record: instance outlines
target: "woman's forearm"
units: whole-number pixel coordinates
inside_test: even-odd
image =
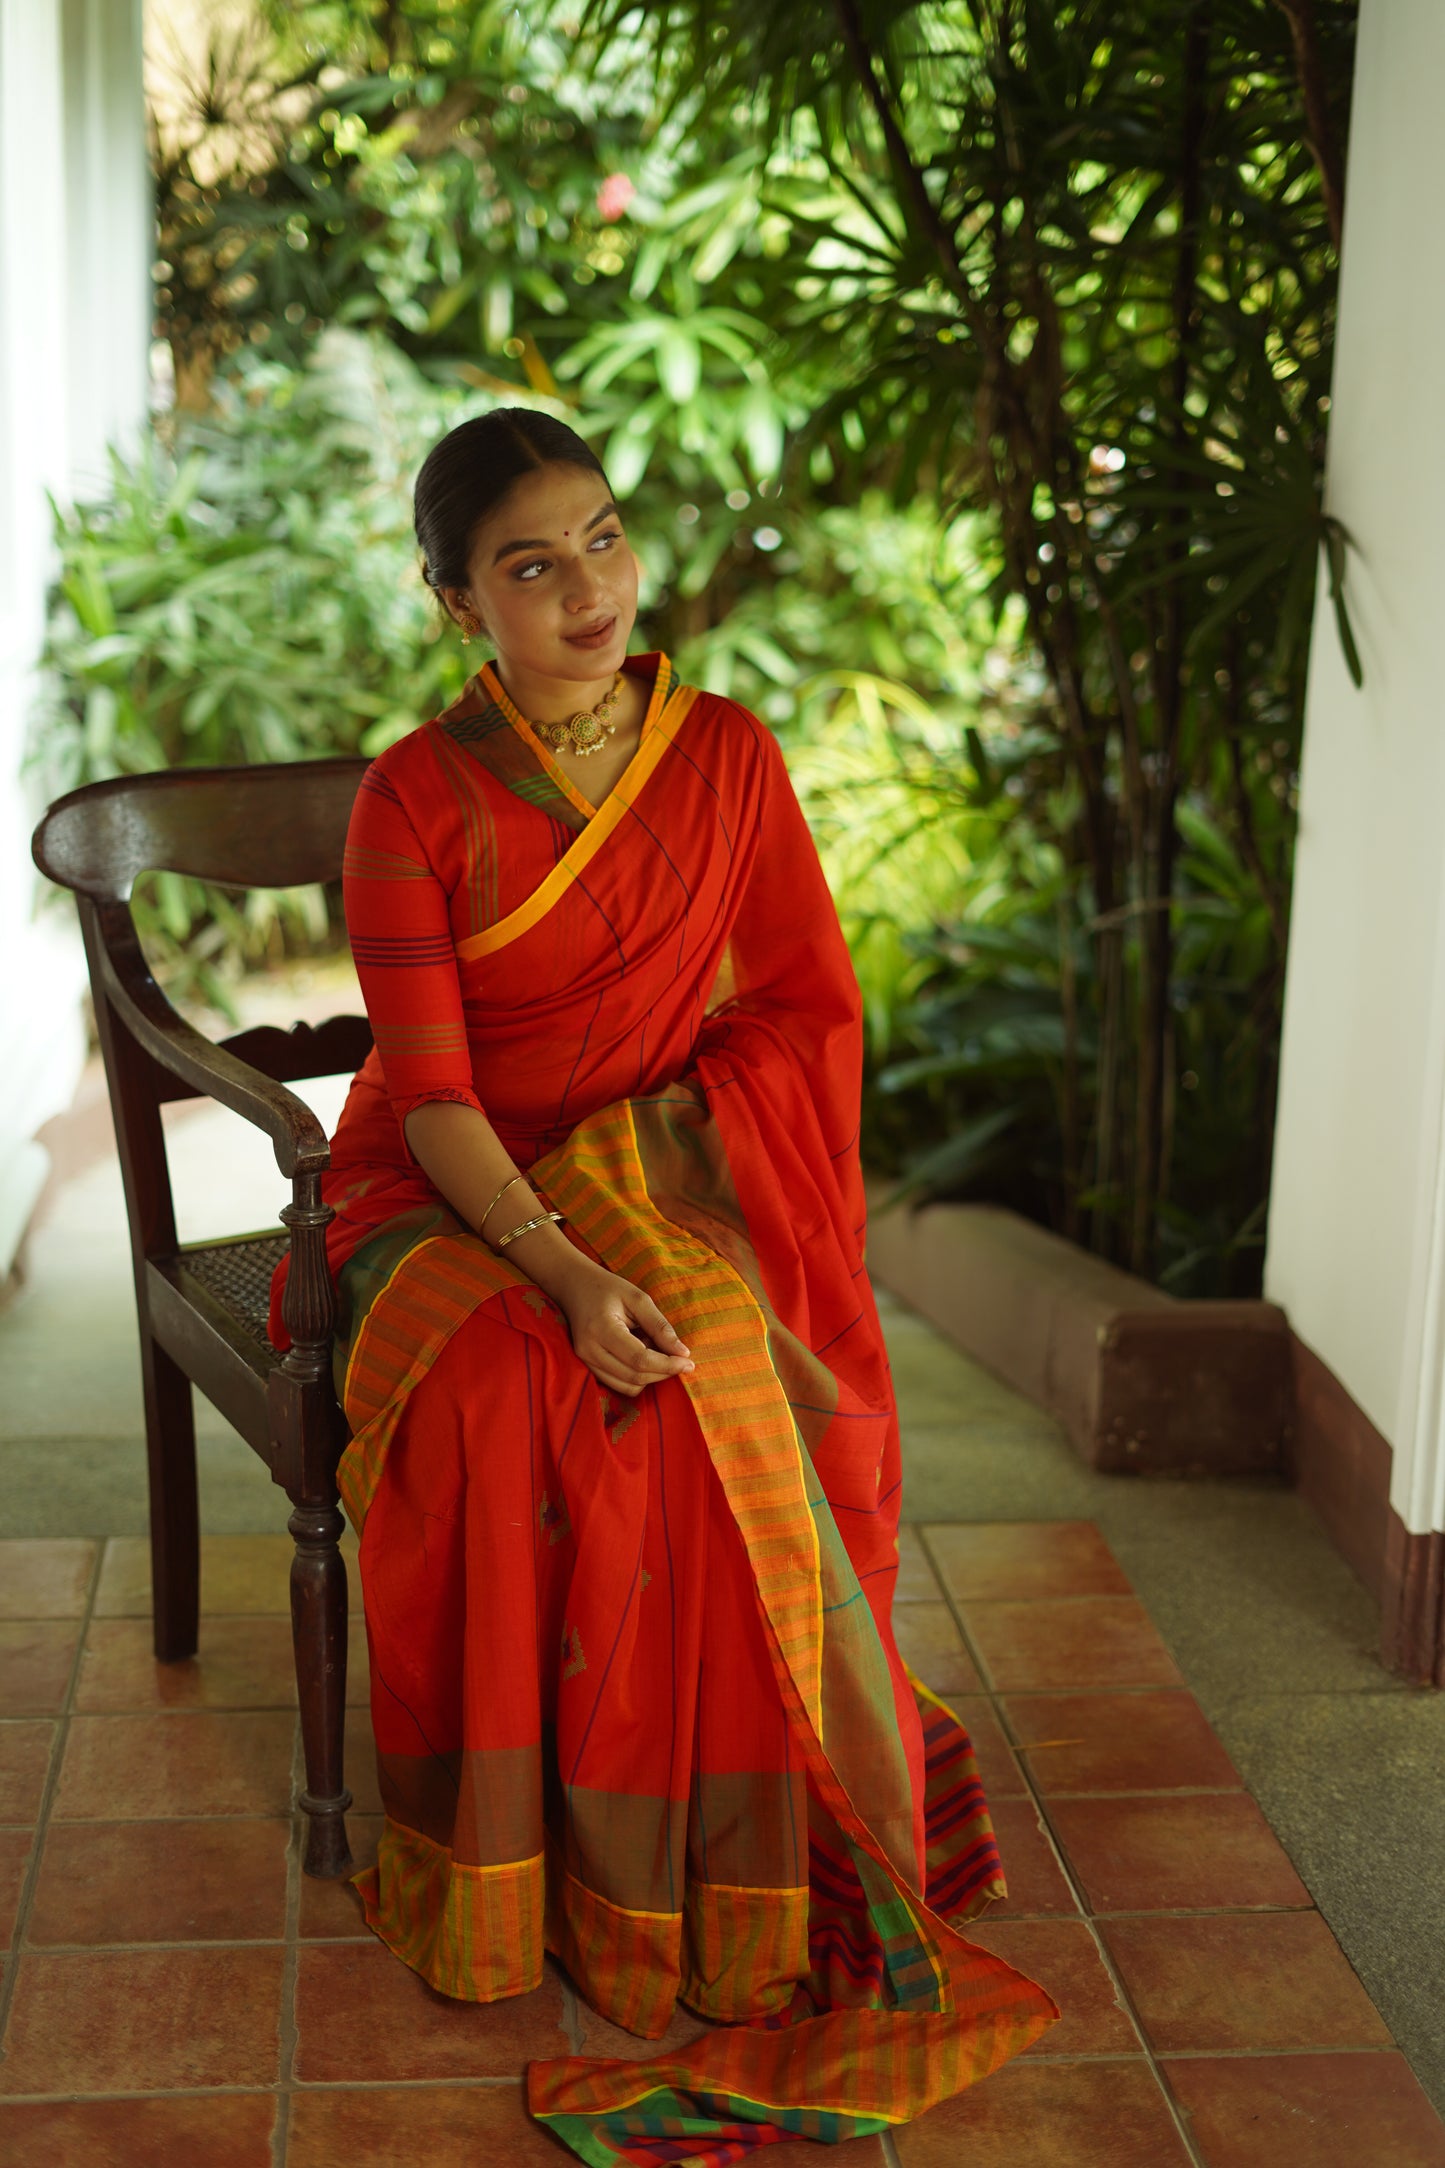
[[[509,1177],[519,1177],[516,1165],[486,1116],[474,1108],[457,1102],[429,1101],[411,1109],[404,1122],[406,1140],[426,1175],[462,1220],[495,1248],[498,1237],[549,1209],[523,1175],[497,1196]],[[586,1262],[554,1223],[550,1222],[507,1245],[504,1255],[547,1292],[554,1293]]]

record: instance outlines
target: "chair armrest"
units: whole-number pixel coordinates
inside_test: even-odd
[[[153,977],[141,946],[128,904],[116,900],[94,903],[105,994],[137,1041],[164,1068],[268,1134],[281,1172],[291,1178],[322,1173],[329,1164],[329,1141],[315,1114],[295,1093],[206,1038],[176,1012]]]

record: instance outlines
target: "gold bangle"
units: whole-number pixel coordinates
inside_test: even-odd
[[[510,1187],[525,1181],[525,1177],[519,1174],[515,1174],[506,1181],[495,1195],[479,1219],[476,1230],[480,1234],[490,1213]]]
[[[526,1234],[551,1222],[561,1222],[564,1216],[556,1211],[549,1211],[526,1221],[499,1238],[495,1245],[496,1251],[504,1250],[509,1243]]]

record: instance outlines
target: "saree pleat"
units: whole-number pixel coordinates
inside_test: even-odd
[[[535,1988],[550,1951],[601,2015],[646,2039],[660,2040],[680,2003],[716,2026],[682,2050],[631,2063],[565,2057],[530,2066],[528,2105],[582,2160],[719,2167],[787,2134],[834,2142],[908,2120],[1029,2045],[1058,2014],[1043,1990],[960,1931],[1005,1885],[967,1731],[901,1664],[890,1627],[901,1489],[897,1414],[861,1245],[858,993],[812,847],[771,739],[746,712],[677,686],[664,658],[633,658],[655,675],[639,756],[598,814],[568,800],[487,672],[449,715],[389,754],[357,822],[348,909],[368,1003],[393,1047],[357,1078],[327,1180],[344,1328],[338,1362],[351,1439],[338,1480],[358,1530],[385,1829],[376,1866],[358,1878],[371,1926],[441,1993],[480,2002]],[[436,1095],[481,1104],[582,1251],[650,1294],[691,1349],[696,1368],[626,1401],[604,1393],[575,1355],[556,1304],[455,1220],[397,1138],[406,1109]],[[398,870],[431,866],[435,894]]]

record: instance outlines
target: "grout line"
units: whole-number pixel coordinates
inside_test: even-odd
[[[298,1715],[292,1753],[293,1801],[291,1835],[288,1847],[284,1958],[279,2015],[278,2094],[276,2121],[272,2138],[272,2168],[285,2168],[289,2137],[291,2088],[294,2084],[298,2036],[296,2007],[299,1961],[299,1918],[301,1903],[302,1860],[305,1838],[302,1815],[294,1803],[295,1794],[304,1784],[300,1719]]]
[[[105,1541],[96,1542],[96,1550],[80,1619],[75,1650],[60,1710],[54,1718],[55,1729],[42,1792],[34,1820],[32,1848],[20,1894],[10,1946],[10,1959],[0,1986],[0,2044],[5,2038],[39,1878],[39,1871],[69,1733],[73,1705],[104,1558]]]
[[[1114,1988],[1116,2000],[1132,2024],[1152,2076],[1192,2168],[1208,2168],[1189,2131],[1188,2120],[1176,2100],[1145,2031],[1135,2004],[1113,1963],[1081,1886],[1073,1871],[1030,1769],[1020,1758],[1019,1767],[1041,1829]],[[1013,1738],[1001,1694],[992,1684],[992,1677],[967,1629],[951,1592],[944,1588],[944,1597],[961,1638],[985,1686],[993,1714],[1007,1741]],[[944,1582],[923,1527],[918,1528],[919,1541],[941,1586]]]
[[[270,2096],[285,2102],[281,2088],[265,2083],[162,2088],[153,2087],[122,2092],[108,2091],[85,2093],[71,2089],[62,2093],[5,2093],[3,2108],[19,2104],[117,2102],[156,2100]],[[432,2089],[494,2090],[516,2086],[520,2081],[514,2076],[469,2077],[454,2075],[440,2075],[416,2080],[351,2078],[325,2081],[299,2081],[294,2090],[303,2093],[410,2090],[421,2092]]]

